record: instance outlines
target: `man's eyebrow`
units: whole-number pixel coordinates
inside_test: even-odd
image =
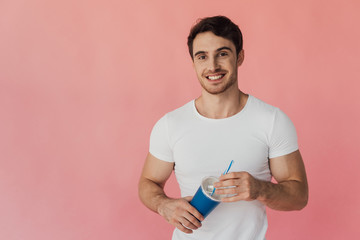
[[[232,49],[228,47],[224,46],[225,47],[218,48],[216,51],[218,52],[224,50],[230,50],[228,51],[232,52]],[[197,55],[206,53],[208,52],[203,51],[199,51],[195,53],[194,56],[198,56]]]
[[[228,51],[232,52],[232,49],[228,47],[224,47],[226,46],[219,48],[216,50],[218,52],[222,50],[230,50]]]
[[[200,54],[204,54],[206,52],[204,51],[199,51],[195,53],[194,56],[196,56]]]

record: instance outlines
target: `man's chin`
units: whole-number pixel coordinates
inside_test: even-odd
[[[214,89],[206,88],[202,88],[208,93],[214,95],[218,95],[226,91],[228,89],[226,88],[220,88]]]
[[[226,91],[232,87],[235,83],[234,81],[234,83],[226,85],[222,85],[222,83],[220,86],[220,84],[216,86],[211,86],[211,87],[201,84],[203,89],[208,93],[214,95],[218,95],[225,92]]]

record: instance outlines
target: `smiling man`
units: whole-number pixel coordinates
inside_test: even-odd
[[[265,239],[267,227],[266,206],[278,210],[299,210],[306,206],[308,197],[308,188],[304,165],[298,148],[296,131],[291,121],[281,110],[266,103],[251,95],[243,93],[238,86],[238,70],[244,59],[244,54],[241,30],[231,21],[222,15],[202,19],[192,28],[188,37],[189,51],[197,77],[202,87],[201,95],[196,99],[165,115],[157,122],[152,131],[150,139],[150,148],[139,183],[139,196],[143,203],[150,209],[164,217],[168,222],[176,227],[173,234],[173,239]],[[205,176],[219,176],[231,160],[235,160],[231,172],[220,177],[219,182],[215,183],[216,193],[226,195],[219,206],[205,219],[189,202]],[[164,186],[174,169],[182,197],[178,199],[169,198],[164,191]],[[271,182],[272,176],[276,183]]]

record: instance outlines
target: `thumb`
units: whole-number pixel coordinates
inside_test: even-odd
[[[187,196],[182,199],[184,199],[189,202],[192,200],[193,196]]]

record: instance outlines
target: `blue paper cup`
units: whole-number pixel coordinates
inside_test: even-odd
[[[209,215],[209,214],[221,201],[221,195],[217,195],[215,192],[211,197],[211,193],[212,193],[214,188],[213,184],[219,181],[217,177],[209,176],[210,177],[205,177],[202,181],[201,185],[198,189],[190,203],[193,206],[202,214],[204,218]]]

